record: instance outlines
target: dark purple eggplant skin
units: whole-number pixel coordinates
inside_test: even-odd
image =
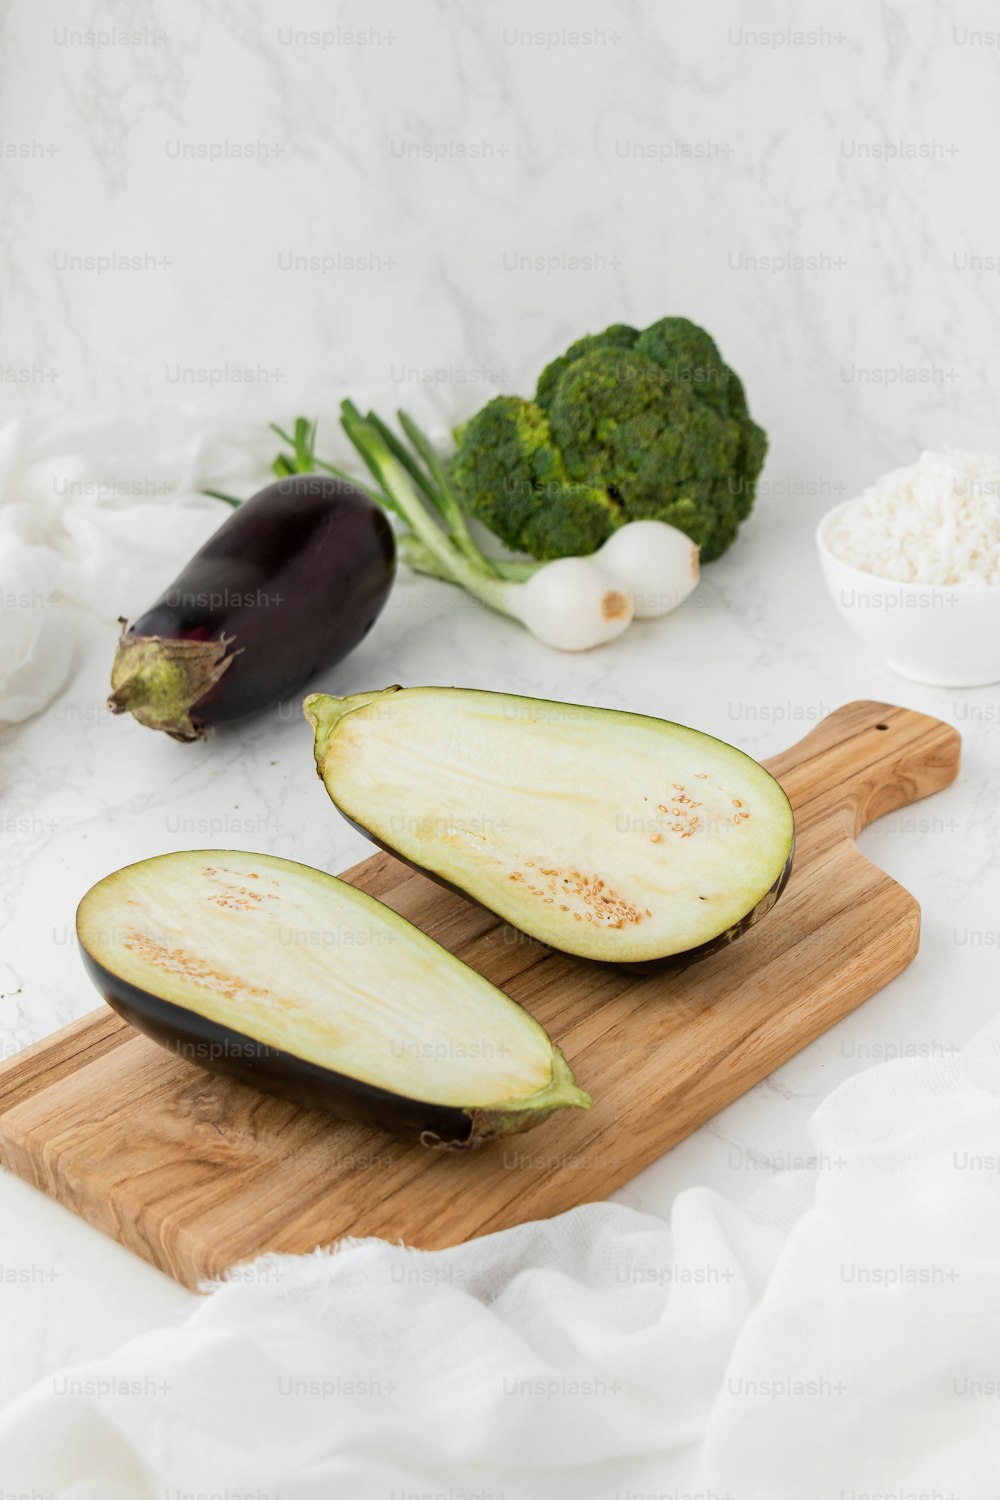
[[[317,672],[335,665],[360,643],[380,614],[393,584],[396,548],[392,529],[384,511],[365,493],[332,476],[296,475],[273,483],[244,503],[224,522],[149,610],[127,627],[119,645],[109,706],[113,712],[132,712],[139,721],[184,740],[202,738],[211,727],[259,713],[300,691]],[[152,676],[162,659],[171,657],[171,643],[186,643],[174,659],[183,680],[178,692],[151,691]]]
[[[83,963],[92,982],[112,1009],[134,1028],[185,1061],[307,1108],[324,1112],[344,1121],[377,1129],[402,1138],[455,1148],[472,1145],[473,1119],[465,1110],[410,1099],[324,1068],[256,1040],[153,995],[109,972],[80,945]]]
[[[614,959],[609,960],[586,958],[546,944],[532,934],[524,934],[553,953],[569,959],[578,964],[591,964],[603,969],[615,969],[634,975],[676,973],[726,948],[745,934],[771,911],[785,890],[792,872],[795,852],[794,837],[785,866],[770,888],[741,920],[715,937],[693,948],[661,957],[628,962]],[[390,844],[383,841],[373,831],[349,816],[330,794],[335,807],[350,827],[405,866],[504,922],[505,919],[462,887],[446,879],[429,866],[422,866],[406,857]],[[323,781],[321,767],[316,770]]]

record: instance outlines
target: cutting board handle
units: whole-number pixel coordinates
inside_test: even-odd
[[[794,746],[767,762],[768,769],[779,779],[800,812],[807,802],[815,819],[834,819],[846,835],[853,837],[872,821],[949,786],[959,773],[961,738],[957,730],[942,721],[905,708],[869,701],[856,701],[837,709]]]

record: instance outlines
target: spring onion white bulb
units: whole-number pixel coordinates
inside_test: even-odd
[[[605,568],[631,586],[635,618],[654,618],[668,613],[686,599],[697,585],[700,575],[699,548],[682,530],[661,521],[651,519],[630,522],[615,531],[593,556],[594,564]]]
[[[567,651],[586,650],[614,639],[626,629],[633,617],[632,593],[627,583],[588,558],[570,557],[543,564],[524,584],[509,584],[508,600],[513,612],[535,636],[550,646]]]

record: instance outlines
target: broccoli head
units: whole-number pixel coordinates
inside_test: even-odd
[[[734,540],[739,522],[749,513],[766,450],[766,435],[750,418],[741,381],[724,363],[708,333],[684,318],[665,318],[642,332],[621,324],[582,339],[542,371],[534,400],[503,396],[487,404],[459,433],[452,473],[465,505],[509,546],[544,560],[594,551],[618,525],[640,518],[662,519],[684,531],[699,545],[703,562],[719,557]]]

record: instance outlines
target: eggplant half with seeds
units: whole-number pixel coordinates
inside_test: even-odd
[[[734,941],[772,909],[789,878],[794,846],[794,815],[778,782],[751,757],[718,739],[671,722],[629,713],[456,688],[390,688],[343,698],[313,694],[304,705],[314,729],[316,766],[338,810],[375,842],[554,949],[585,958],[615,963],[685,965]]]
[[[113,667],[108,707],[115,714],[130,712],[139,723],[183,741],[199,740],[215,725],[257,713],[298,692],[320,670],[336,664],[358,644],[376,620],[388,596],[394,576],[396,543],[385,512],[365,493],[338,478],[310,473],[282,478],[245,502],[220,526],[150,609],[123,630]]]
[[[88,973],[106,1000],[127,1021],[177,1055],[309,1107],[435,1145],[466,1146],[529,1128],[562,1107],[591,1105],[559,1050],[528,1012],[417,928],[370,896],[328,874],[281,858],[230,851],[175,852],[127,866],[98,882],[79,903],[76,928]]]

